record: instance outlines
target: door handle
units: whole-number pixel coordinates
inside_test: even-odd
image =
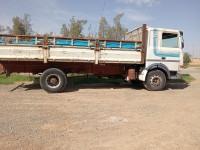
[[[167,57],[162,57],[162,60],[165,60],[166,58]]]

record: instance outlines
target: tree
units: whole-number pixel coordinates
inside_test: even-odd
[[[24,24],[25,35],[29,35],[34,33],[33,29],[32,28],[31,19],[31,15],[29,14],[24,14],[24,16],[22,20],[23,26]]]
[[[3,33],[5,31],[5,27],[2,25],[0,25],[0,33]]]
[[[29,35],[34,33],[32,28],[31,19],[31,15],[27,14],[26,15],[25,13],[23,18],[17,17],[19,16],[13,17],[12,22],[13,20],[13,26],[11,30],[12,34],[23,35]]]
[[[126,32],[129,30],[124,27],[123,26],[120,21],[121,19],[124,15],[124,13],[119,13],[121,14],[117,14],[113,19],[113,23],[115,24],[111,27],[110,26],[104,17],[101,18],[99,26],[99,30],[98,34],[99,38],[105,38],[109,39],[122,40],[124,38],[125,32]]]
[[[70,26],[69,24],[70,31],[70,35],[73,37],[77,37],[82,36],[81,31],[82,33],[83,27],[87,22],[87,20],[77,20],[76,22],[74,15],[70,20]]]
[[[185,54],[184,52],[183,61],[184,69],[185,67],[186,69],[191,61],[191,57],[190,59],[191,55],[187,52]]]
[[[107,36],[108,39],[115,39],[115,35],[114,37],[116,29],[113,25],[108,31]]]
[[[109,35],[111,28],[107,21],[105,17],[101,17],[99,25],[99,29],[98,36],[100,39],[109,38],[110,36]]]
[[[6,29],[7,33],[9,34],[13,34],[13,32],[11,28],[12,27],[7,26]]]
[[[60,32],[63,36],[79,37],[82,36],[82,32],[84,28],[83,27],[87,22],[87,20],[75,20],[75,19],[74,15],[70,20],[70,25],[69,23],[68,28],[66,24],[63,24]]]
[[[92,26],[91,23],[88,27],[88,37],[93,37],[93,34],[91,30],[92,30]]]
[[[113,18],[114,25],[112,29],[112,38],[118,40],[120,40],[124,38],[125,32],[126,32],[129,30],[122,26],[122,25],[120,21],[121,19],[124,15],[124,13],[120,13],[122,14],[117,14],[114,18],[114,20]]]
[[[53,34],[52,30],[51,32],[43,34],[43,36],[52,36]]]
[[[13,34],[21,35],[25,35],[25,28],[21,20],[17,15],[15,18],[14,16],[12,20],[13,22],[13,26],[12,30]]]
[[[52,36],[53,34],[52,30],[51,32],[43,33],[45,34],[40,34],[36,32],[36,34],[34,35],[39,36]]]
[[[63,24],[60,32],[62,35],[67,37],[70,36],[69,29],[68,29],[66,24]]]

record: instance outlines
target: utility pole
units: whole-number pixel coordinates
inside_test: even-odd
[[[194,59],[194,43],[193,45],[193,54],[192,55]]]

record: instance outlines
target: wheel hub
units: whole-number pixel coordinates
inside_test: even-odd
[[[150,84],[154,86],[159,86],[161,81],[161,78],[159,76],[155,75],[156,76],[152,76],[150,80]]]
[[[54,77],[50,79],[50,81],[51,85],[56,86],[58,83],[58,79]]]
[[[53,88],[58,86],[60,81],[58,76],[53,74],[52,74],[48,76],[46,82],[47,80],[47,85],[51,87],[53,87]]]

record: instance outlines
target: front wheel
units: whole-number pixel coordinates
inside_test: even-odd
[[[67,79],[66,76],[63,71],[60,70],[55,68],[50,68],[43,72],[43,73],[40,78],[40,84],[42,88],[46,91],[50,93],[55,93],[62,92],[65,88],[67,83]]]
[[[158,70],[154,70],[150,71],[147,75],[146,82],[145,80],[144,85],[144,86],[147,90],[152,91],[158,91],[164,89],[164,88],[166,85],[166,77],[164,73],[162,71]]]

